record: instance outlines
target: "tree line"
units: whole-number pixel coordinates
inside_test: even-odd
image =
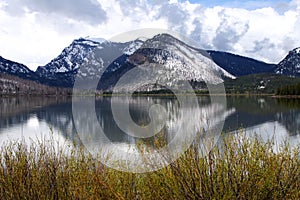
[[[288,85],[278,88],[276,92],[276,95],[300,95],[300,83],[293,85]]]

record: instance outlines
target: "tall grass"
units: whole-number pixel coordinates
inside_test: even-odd
[[[28,146],[23,142],[11,142],[3,146],[0,151],[0,199],[300,199],[300,164],[299,149],[290,149],[288,144],[281,146],[275,154],[272,141],[264,143],[258,138],[249,139],[240,135],[225,137],[222,150],[215,148],[205,157],[200,157],[196,147],[192,147],[178,160],[174,162],[167,167],[155,172],[140,174],[136,174],[116,171],[105,166],[91,156],[82,149],[61,149],[57,151],[54,143],[45,141]]]

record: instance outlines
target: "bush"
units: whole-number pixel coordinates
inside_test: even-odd
[[[273,141],[264,143],[258,138],[250,139],[240,135],[226,137],[223,141],[223,148],[215,148],[206,157],[201,157],[196,147],[192,147],[178,160],[167,167],[155,172],[141,174],[137,174],[115,171],[104,166],[81,148],[71,149],[67,148],[57,151],[54,143],[45,141],[28,146],[23,142],[11,142],[1,148],[0,153],[1,164],[0,169],[0,199],[300,199],[300,172],[299,149],[290,149],[287,143],[275,152]]]

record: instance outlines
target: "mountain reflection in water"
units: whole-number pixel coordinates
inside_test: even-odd
[[[133,97],[130,101],[130,114],[134,122],[142,126],[149,124],[150,120],[148,112],[149,107],[154,104],[160,104],[167,110],[167,117],[165,130],[167,130],[169,139],[172,139],[172,134],[176,133],[178,121],[183,117],[187,117],[191,120],[199,120],[199,127],[185,127],[186,130],[201,131],[202,128],[206,129],[208,125],[213,126],[219,123],[222,118],[226,119],[222,130],[228,134],[233,134],[242,128],[249,132],[255,132],[266,138],[277,136],[279,142],[285,139],[292,141],[292,143],[298,144],[300,140],[300,99],[276,99],[269,97],[227,97],[227,108],[218,107],[217,105],[211,105],[209,97],[198,97],[198,101],[200,109],[199,113],[195,113],[195,109],[187,107],[182,108],[176,98],[170,97]],[[13,139],[28,138],[37,139],[49,134],[51,128],[53,133],[57,136],[58,140],[80,143],[82,138],[86,136],[93,140],[97,135],[93,126],[87,126],[73,119],[71,98],[61,98],[45,97],[41,98],[25,97],[16,97],[12,98],[0,98],[0,143]],[[111,141],[117,143],[134,143],[136,140],[122,131],[114,121],[111,110],[111,97],[97,97],[95,103],[96,116],[99,124],[103,126],[106,137]],[[90,113],[86,113],[83,106],[81,115],[82,114],[83,119],[88,119]],[[114,100],[121,105],[123,101],[122,97],[114,97]],[[209,116],[208,122],[204,122],[203,116]],[[79,124],[81,130],[85,130],[85,132],[77,133]],[[181,116],[183,108],[186,116]],[[97,142],[99,138],[93,141]]]

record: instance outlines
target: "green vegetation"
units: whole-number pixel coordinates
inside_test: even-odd
[[[194,94],[199,95],[209,95],[209,91],[207,89],[191,91],[183,91],[177,90],[179,91],[173,91],[165,89],[159,89],[161,90],[147,91],[136,91],[132,93],[134,94],[124,93],[113,93],[108,91],[101,93],[96,94],[96,96],[106,96],[110,97],[114,95],[115,96],[127,96],[129,95],[134,97],[143,96],[157,96],[161,97],[168,96],[174,97],[176,95],[190,95]]]
[[[282,87],[284,85],[291,85],[295,84],[300,83],[300,78],[283,76],[284,75],[268,74],[252,74],[254,75],[250,75],[239,77],[234,80],[229,79],[225,80],[225,83],[226,93],[233,94],[248,94],[246,93],[253,94],[275,94],[278,88]]]
[[[284,96],[287,95],[300,95],[300,83],[292,85],[287,85],[283,87],[278,88],[276,92],[276,95]]]
[[[86,153],[82,148],[70,150],[55,151],[57,144],[45,141],[28,147],[24,142],[12,142],[2,147],[0,151],[0,199],[300,199],[300,149],[289,149],[288,144],[284,145],[275,153],[273,141],[262,143],[259,138],[248,139],[241,135],[225,137],[222,150],[215,148],[206,157],[202,158],[196,149],[192,147],[178,160],[167,167],[156,172],[141,174],[126,173],[113,170],[106,167]]]
[[[267,94],[288,95],[299,95],[300,91],[299,87],[300,78],[273,74],[251,74],[253,75],[241,76],[234,80],[225,78],[224,82],[225,88],[227,94],[243,94],[241,95],[250,94]],[[28,80],[22,79],[18,77],[6,74],[0,73],[0,96],[41,96],[39,95],[48,96],[71,96],[73,92],[73,88],[66,88],[52,87]],[[133,96],[174,96],[175,93],[159,85],[154,85],[154,90],[150,91],[134,92]],[[198,95],[209,95],[209,92],[205,83],[206,82],[197,82],[193,80],[189,82],[196,91],[174,91],[179,94],[189,94],[194,92]],[[91,96],[95,95],[95,91],[91,90],[87,90],[83,91],[79,90],[74,95],[81,96]],[[112,96],[112,91],[102,91],[100,90],[96,92],[96,96]],[[122,92],[118,95],[123,96],[128,94]]]

